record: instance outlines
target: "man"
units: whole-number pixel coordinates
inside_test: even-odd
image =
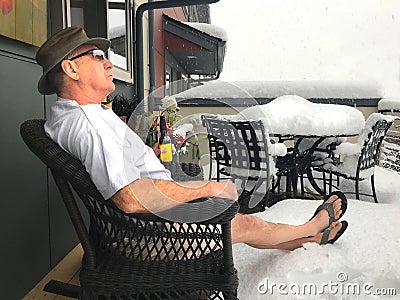
[[[186,203],[198,198],[217,196],[235,201],[238,197],[234,183],[201,181],[183,182],[175,182],[171,180],[170,174],[159,161],[152,150],[109,109],[100,104],[115,88],[111,71],[113,64],[106,58],[104,52],[110,47],[110,41],[100,38],[88,38],[83,30],[77,27],[71,27],[60,31],[47,40],[37,52],[36,60],[43,68],[43,74],[38,83],[38,91],[43,94],[57,94],[58,98],[45,125],[46,133],[65,150],[81,160],[93,181],[105,199],[110,199],[124,212],[162,211],[180,203]],[[343,194],[337,193],[328,198],[317,210],[311,220],[301,225],[296,226],[270,223],[251,215],[237,214],[232,221],[232,243],[242,242],[257,248],[295,249],[307,242],[332,243],[341,236],[347,227],[347,222],[337,222],[346,210],[347,203]]]

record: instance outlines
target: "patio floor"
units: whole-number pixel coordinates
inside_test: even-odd
[[[44,287],[51,279],[58,280],[64,282],[71,283],[79,285],[79,273],[83,254],[83,250],[80,244],[79,244],[54,268],[26,295],[21,300],[41,299],[56,300],[61,300],[74,299],[68,297],[60,296],[50,293],[42,291]]]

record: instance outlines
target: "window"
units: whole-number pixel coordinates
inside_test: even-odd
[[[131,16],[133,1],[119,0],[28,0],[21,1],[10,0],[0,0],[0,34],[17,40],[37,46],[41,46],[48,36],[55,33],[63,28],[71,26],[83,27],[89,37],[99,36],[109,38],[112,43],[108,57],[115,66],[112,71],[115,78],[127,82],[132,83],[132,56],[133,40],[131,30],[133,21]]]
[[[84,15],[84,3],[81,1],[71,1],[70,14],[71,12],[71,25],[80,27],[85,28]]]
[[[132,65],[131,51],[132,47],[131,28],[131,1],[119,0],[97,1],[99,0],[69,0],[70,4],[69,20],[71,25],[83,27],[89,36],[104,36],[111,40],[111,45],[108,56],[114,67],[112,71],[115,78],[127,82],[132,82],[133,75],[131,75]],[[95,18],[96,14],[99,17]]]
[[[22,1],[10,0],[2,0],[0,3],[0,35],[3,35],[13,39],[37,46],[40,46],[47,38],[47,0],[31,0],[20,2]]]
[[[124,0],[109,0],[108,5],[108,31],[109,39],[111,40],[110,57],[111,62],[117,67],[123,70],[130,71],[130,46],[128,42],[132,40],[130,37],[130,26],[127,26],[127,20],[129,20],[130,13],[129,0],[127,5]]]

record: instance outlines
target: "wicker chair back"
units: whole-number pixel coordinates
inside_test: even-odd
[[[64,151],[45,134],[43,126],[45,120],[27,120],[21,126],[21,135],[29,148],[50,168],[84,250],[84,254],[80,276],[80,287],[75,296],[81,299],[208,299],[236,299],[238,282],[237,273],[233,264],[230,225],[231,220],[237,212],[237,203],[220,199],[198,199],[198,206],[191,207],[190,211],[183,205],[178,206],[173,215],[184,220],[188,214],[192,216],[208,210],[218,209],[222,202],[227,209],[213,218],[200,222],[184,223],[174,220],[167,220],[152,214],[127,214],[117,209],[111,200],[105,200],[95,186],[80,161]],[[89,213],[89,225],[84,221],[71,186],[79,196]],[[65,288],[58,288],[57,282],[51,281],[44,289],[51,292],[66,295]]]

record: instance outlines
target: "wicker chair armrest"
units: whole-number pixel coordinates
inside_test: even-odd
[[[204,180],[204,178],[201,167],[197,164],[193,163],[183,163],[174,162],[170,163],[165,163],[164,165],[171,173],[172,178],[176,181],[187,181],[200,180]]]
[[[158,216],[150,213],[146,214],[128,214],[121,211],[109,200],[95,201],[88,209],[91,217],[90,232],[91,239],[97,250],[96,253],[101,256],[108,257],[108,253],[113,253],[119,256],[124,257],[130,261],[145,260],[153,261],[158,260],[185,260],[200,257],[217,250],[230,251],[231,239],[230,225],[229,221],[235,215],[238,208],[236,202],[230,201],[231,206],[225,208],[223,213],[211,218],[204,213],[205,204],[217,203],[226,205],[227,200],[210,198],[193,201],[199,211],[195,214],[196,209],[187,209],[188,205],[181,205],[169,216],[162,215]],[[207,208],[215,208],[215,205],[211,205]],[[202,216],[210,220],[201,220]]]
[[[168,222],[172,221],[182,223],[194,223],[206,225],[211,224],[224,224],[230,222],[236,214],[238,209],[238,205],[236,201],[216,197],[212,198],[202,198],[194,200],[188,203],[183,204],[162,212],[156,213],[130,213],[125,215],[145,221],[162,222]]]

